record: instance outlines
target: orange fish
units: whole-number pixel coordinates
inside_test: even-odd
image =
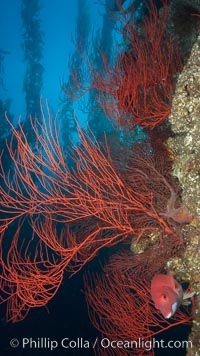
[[[162,314],[166,319],[168,319],[173,316],[180,304],[182,300],[183,296],[183,291],[182,287],[174,278],[172,272],[168,272],[167,276],[163,274],[158,274],[153,277],[151,284],[151,293],[152,299],[154,302],[155,306]]]

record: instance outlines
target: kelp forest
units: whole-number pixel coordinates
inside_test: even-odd
[[[24,67],[23,92],[26,108],[26,115],[15,120],[11,104],[13,99],[6,96],[6,80],[4,66],[10,54],[7,48],[0,49],[1,96],[0,101],[0,253],[1,319],[4,329],[12,327],[12,332],[28,320],[30,325],[40,313],[46,313],[46,320],[50,319],[54,304],[54,328],[59,327],[55,311],[60,308],[67,314],[70,306],[66,298],[76,299],[76,288],[80,296],[80,304],[86,305],[84,315],[96,339],[82,330],[75,336],[81,339],[82,346],[68,350],[69,354],[122,355],[200,355],[199,333],[200,313],[199,303],[200,281],[199,203],[200,151],[199,139],[200,87],[200,2],[196,0],[137,0],[107,0],[98,4],[102,18],[102,28],[95,33],[91,28],[89,17],[89,5],[87,1],[77,0],[76,30],[73,35],[74,49],[68,59],[68,76],[60,80],[59,108],[52,111],[50,102],[43,95],[43,78],[45,67],[42,62],[45,39],[41,24],[42,0],[20,0],[21,40]],[[43,345],[31,346],[42,354],[42,348],[50,349],[52,334],[48,335],[48,320]],[[63,330],[73,323],[71,316],[60,326]],[[58,353],[58,344],[53,351]],[[85,120],[80,121],[81,112]],[[66,293],[62,300],[63,289]]]

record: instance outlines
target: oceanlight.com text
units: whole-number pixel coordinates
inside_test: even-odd
[[[139,340],[133,340],[129,341],[127,340],[123,341],[117,340],[118,341],[107,339],[109,338],[103,338],[100,343],[101,347],[105,349],[106,348],[111,348],[116,349],[118,348],[123,349],[121,348],[128,349],[147,349],[145,350],[149,351],[152,349],[162,349],[166,348],[173,349],[181,349],[181,348],[185,349],[192,348],[192,342],[188,340],[172,340],[166,341],[162,339],[157,341],[154,337],[150,340],[145,340],[142,338],[137,339]]]

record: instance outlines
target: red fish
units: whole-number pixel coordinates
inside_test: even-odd
[[[166,319],[168,319],[173,316],[180,304],[182,300],[183,295],[183,291],[182,287],[174,278],[172,272],[168,272],[167,276],[163,274],[158,274],[153,277],[151,284],[151,293],[152,299],[154,302],[155,306],[162,314]]]

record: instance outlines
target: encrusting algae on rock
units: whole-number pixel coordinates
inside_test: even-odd
[[[190,282],[192,290],[195,291],[195,313],[191,333],[188,338],[192,343],[192,349],[188,349],[187,355],[200,355],[200,258],[200,34],[192,49],[191,54],[182,72],[179,76],[173,100],[171,114],[169,118],[172,130],[175,134],[173,138],[168,139],[168,143],[169,149],[173,152],[174,156],[173,174],[178,178],[182,189],[182,199],[183,205],[187,207],[190,212],[194,217],[190,225],[183,226],[183,232],[184,240],[186,244],[186,248],[181,258],[173,258],[167,264],[167,268],[171,270],[175,273],[176,277]]]

